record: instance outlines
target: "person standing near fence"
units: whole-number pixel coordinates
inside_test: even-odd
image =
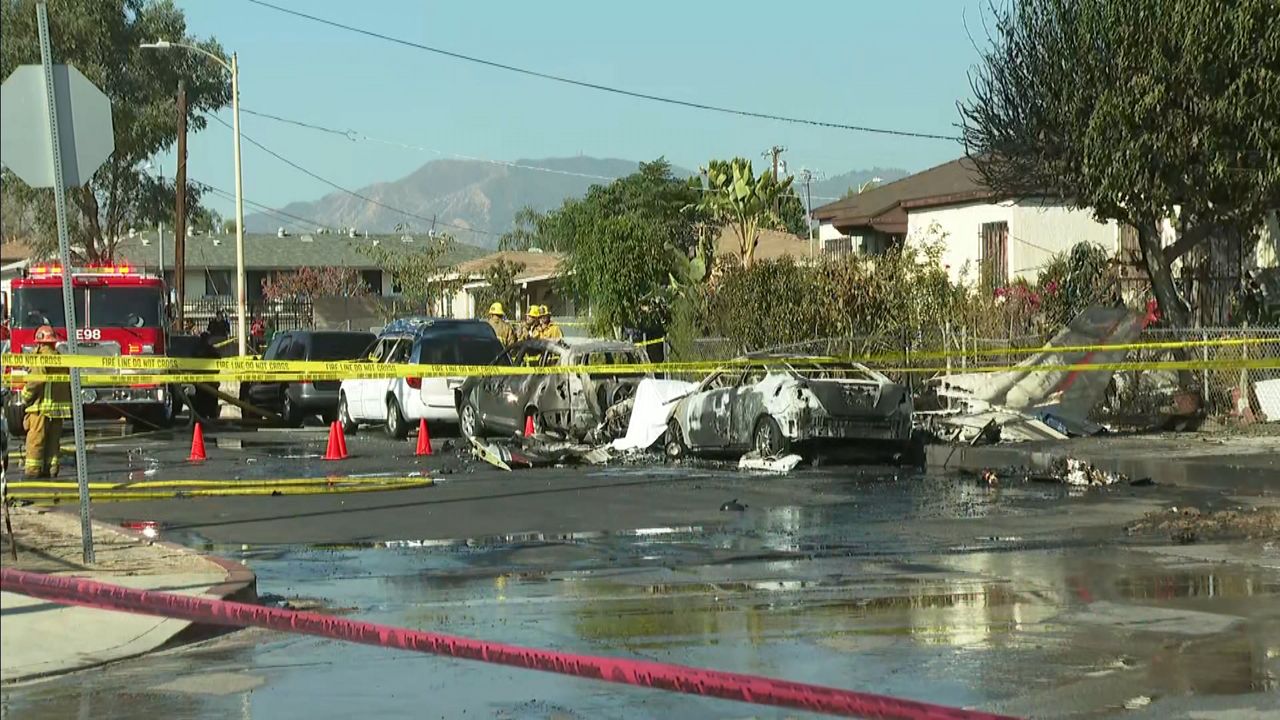
[[[218,310],[208,324],[206,331],[212,336],[225,338],[230,336],[230,325],[224,310]]]

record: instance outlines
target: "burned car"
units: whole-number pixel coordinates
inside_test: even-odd
[[[776,457],[790,452],[793,447],[825,443],[861,443],[879,454],[894,455],[909,450],[912,430],[913,401],[907,388],[860,364],[777,356],[756,356],[724,368],[703,380],[695,390],[675,404],[667,426],[666,453],[674,459],[687,453],[718,454],[756,452],[763,457]]]
[[[487,433],[522,434],[531,418],[536,433],[549,432],[571,438],[582,438],[602,422],[608,409],[632,397],[636,386],[647,375],[624,367],[615,370],[611,367],[634,365],[645,361],[642,353],[634,344],[618,341],[567,338],[554,340],[530,339],[515,344],[494,360],[493,365],[539,367],[591,367],[590,372],[580,372],[498,375],[468,378],[457,397],[461,431],[465,437],[484,437]]]

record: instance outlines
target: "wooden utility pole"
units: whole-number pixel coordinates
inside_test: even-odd
[[[177,168],[175,184],[176,193],[174,253],[174,287],[177,298],[176,319],[179,332],[185,332],[185,243],[187,223],[186,206],[187,174],[186,170],[187,156],[187,104],[184,80],[179,80],[177,99],[178,125],[177,142]]]

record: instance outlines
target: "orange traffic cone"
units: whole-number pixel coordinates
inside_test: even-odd
[[[202,462],[207,459],[202,424],[197,422],[194,425],[190,455],[188,459],[189,462]]]
[[[423,418],[420,423],[415,454],[419,456],[429,456],[433,454],[426,420]]]
[[[345,446],[345,441],[340,423],[335,421],[331,424],[326,453],[324,457],[325,460],[341,460],[346,458],[347,454]]]
[[[534,419],[532,415],[527,416],[524,431],[524,437],[532,437],[535,433]]]

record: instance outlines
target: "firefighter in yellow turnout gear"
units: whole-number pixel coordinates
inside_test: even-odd
[[[26,433],[26,453],[23,472],[27,478],[45,478],[56,477],[60,471],[59,454],[63,421],[71,416],[69,382],[28,382],[23,386],[21,397],[25,407],[24,426]],[[39,328],[35,335],[39,354],[59,354],[56,348],[57,339],[52,327],[46,325]],[[58,375],[65,370],[47,368],[44,372]]]
[[[494,331],[497,338],[506,349],[517,342],[517,338],[515,330],[504,319],[505,312],[503,306],[500,302],[493,302],[489,308],[487,321]]]
[[[539,323],[537,336],[543,339],[552,340],[563,339],[564,335],[560,327],[552,320],[551,313],[547,305],[540,305]]]

